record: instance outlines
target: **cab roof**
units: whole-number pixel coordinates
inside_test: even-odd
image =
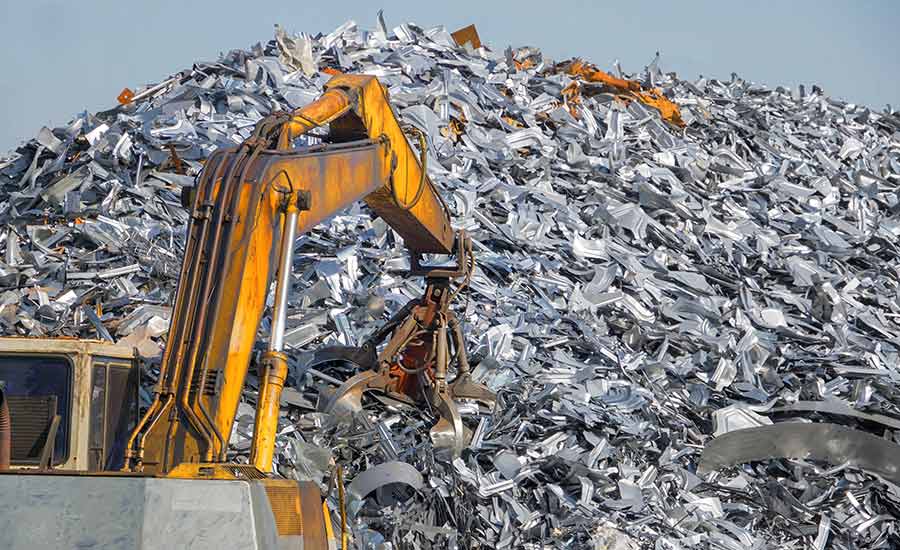
[[[0,337],[0,355],[7,353],[78,353],[127,359],[131,359],[135,356],[134,349],[102,340],[89,339],[28,337]]]

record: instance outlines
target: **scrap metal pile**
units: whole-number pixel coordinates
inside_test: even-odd
[[[276,28],[276,40],[183,70],[159,84],[121,96],[122,105],[40,133],[0,163],[2,242],[0,317],[3,334],[97,337],[134,345],[148,358],[158,357],[164,340],[188,216],[177,198],[213,150],[241,142],[265,113],[304,106],[335,71],[374,74],[387,86],[398,116],[427,135],[429,172],[455,214],[455,222],[473,236],[478,265],[469,290],[458,304],[477,378],[498,392],[498,406],[488,415],[463,405],[473,438],[460,459],[434,455],[428,436],[432,413],[374,399],[350,426],[315,411],[319,394],[353,373],[343,365],[312,365],[310,351],[327,344],[354,345],[425,286],[402,276],[409,263],[397,236],[360,204],[298,240],[288,342],[295,351],[276,455],[281,475],[318,479],[337,506],[336,464],[344,470],[351,544],[373,548],[591,548],[604,549],[887,548],[900,546],[900,446],[900,259],[900,116],[828,98],[821,90],[768,89],[740,79],[684,81],[650,63],[628,94],[579,62],[556,64],[531,47],[497,51],[458,45],[443,27],[424,29],[408,23],[389,30],[380,15],[374,32],[348,22],[328,35],[290,35]],[[249,445],[256,387],[250,379],[231,445],[238,460]]]

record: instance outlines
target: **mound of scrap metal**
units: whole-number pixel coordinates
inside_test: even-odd
[[[147,358],[150,383],[164,342],[188,217],[178,198],[213,150],[245,140],[263,114],[301,107],[316,97],[332,73],[357,72],[378,75],[401,119],[427,134],[429,172],[461,226],[473,236],[478,265],[470,288],[457,304],[478,378],[499,393],[499,403],[489,416],[462,405],[473,436],[462,457],[452,460],[434,454],[427,433],[435,415],[376,398],[350,426],[315,411],[318,396],[353,373],[347,364],[314,365],[310,352],[326,344],[355,345],[425,286],[402,276],[409,263],[396,235],[360,204],[298,240],[287,342],[294,351],[276,457],[281,475],[318,480],[338,508],[337,469],[343,470],[350,545],[360,548],[568,548],[627,549],[897,548],[900,543],[900,290],[900,117],[810,91],[766,88],[741,79],[685,81],[651,63],[641,74],[607,73],[579,60],[554,63],[535,48],[490,49],[468,28],[459,42],[443,27],[386,26],[380,14],[374,31],[349,22],[328,35],[291,35],[276,27],[275,40],[195,65],[155,85],[123,93],[114,109],[75,117],[67,126],[43,130],[0,162],[2,241],[0,320],[3,334],[77,336],[127,342]],[[249,444],[257,380],[250,379],[232,442],[232,456],[241,461]]]

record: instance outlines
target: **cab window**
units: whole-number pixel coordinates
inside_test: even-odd
[[[23,465],[38,465],[56,414],[60,416],[56,430],[52,464],[57,465],[66,461],[69,453],[69,437],[71,406],[71,392],[73,369],[71,362],[65,356],[31,355],[0,355],[0,383],[7,395],[12,429],[11,463]]]
[[[120,469],[124,463],[124,452],[127,439],[137,420],[138,406],[138,368],[132,368],[131,363],[119,359],[96,357],[92,369],[91,400],[91,421],[89,439],[88,469],[92,471]]]

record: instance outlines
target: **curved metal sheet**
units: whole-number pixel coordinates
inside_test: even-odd
[[[819,460],[835,464],[847,464],[879,475],[895,483],[900,483],[900,446],[868,433],[829,423],[801,423],[787,422],[770,426],[751,428],[729,432],[712,440],[703,451],[698,471],[702,473],[747,462],[780,458]]]
[[[349,492],[357,499],[362,499],[377,489],[393,483],[401,483],[409,486],[417,490],[421,489],[423,485],[422,475],[412,466],[404,462],[392,461],[372,467],[358,475],[348,486]]]

